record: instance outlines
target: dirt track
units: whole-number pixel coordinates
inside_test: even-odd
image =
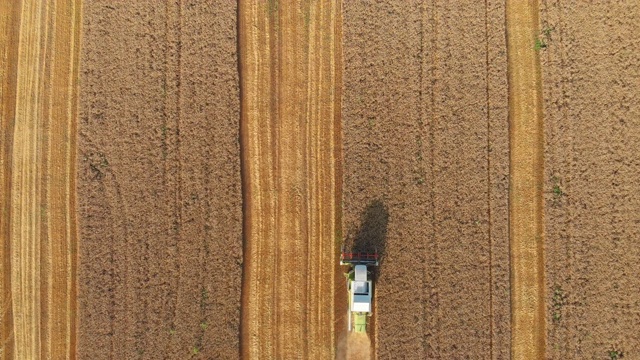
[[[340,98],[335,89],[339,83],[340,55],[336,50],[339,38],[340,7],[334,3],[283,2],[269,3],[256,1],[240,3],[240,35],[242,87],[242,133],[245,227],[245,256],[243,286],[242,355],[244,359],[326,359],[335,357],[336,315],[334,311],[337,266],[336,249],[339,242],[339,187],[340,131],[339,124]]]
[[[79,132],[79,223],[82,242],[80,249],[78,315],[78,357],[83,359],[188,358],[233,358],[239,355],[240,298],[242,259],[242,208],[239,145],[239,83],[237,67],[236,3],[226,1],[169,1],[165,3],[150,0],[130,2],[94,1],[84,3]]]
[[[0,280],[3,297],[0,309],[2,313],[1,339],[2,359],[68,358],[74,355],[76,342],[75,308],[76,298],[75,266],[76,262],[75,195],[75,146],[77,97],[76,93],[79,35],[79,3],[74,1],[53,4],[37,1],[3,2],[0,8],[3,26],[0,47],[2,51],[2,151],[0,155],[3,211],[0,226],[2,237],[2,276]]]
[[[379,271],[376,294],[375,344],[377,358],[508,358],[510,351],[509,253],[507,225],[508,157],[506,58],[504,3],[467,1],[463,2],[391,3],[345,2],[343,16],[345,65],[343,99],[344,171],[344,213],[346,235],[351,239],[384,252],[384,259]]]
[[[640,217],[640,162],[638,158],[638,142],[640,138],[640,60],[640,25],[640,5],[636,2],[599,2],[586,7],[581,1],[562,1],[548,0],[542,2],[541,23],[551,30],[547,49],[541,54],[545,100],[545,172],[547,286],[548,358],[584,358],[611,359],[609,351],[622,351],[626,360],[640,358],[639,306],[640,302],[640,249],[638,245]]]

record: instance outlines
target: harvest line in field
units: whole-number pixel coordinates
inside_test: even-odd
[[[543,254],[543,125],[540,65],[533,41],[538,34],[538,1],[526,1],[512,0],[507,2],[507,33],[509,92],[510,156],[510,191],[509,195],[511,270],[511,292],[512,314],[511,319],[512,359],[542,359],[545,355],[544,261]]]

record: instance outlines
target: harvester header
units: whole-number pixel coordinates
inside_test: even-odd
[[[378,255],[377,253],[356,252],[358,253],[349,252],[345,252],[343,248],[340,258],[340,265],[356,265],[379,266]]]

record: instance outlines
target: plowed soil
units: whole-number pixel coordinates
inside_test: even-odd
[[[242,261],[242,207],[239,138],[239,82],[237,60],[236,3],[227,1],[88,1],[83,6],[83,45],[81,57],[78,180],[80,245],[78,316],[78,359],[238,358],[239,352],[240,298]]]
[[[545,181],[547,304],[547,357],[557,359],[612,359],[610,352],[622,352],[624,359],[640,358],[640,295],[640,248],[637,241],[640,236],[640,161],[638,155],[638,142],[640,138],[640,24],[640,5],[636,2],[598,2],[585,7],[583,2],[546,0],[541,3],[541,20],[543,28],[551,29],[547,49],[541,52],[545,105]]]
[[[346,237],[361,248],[375,248],[384,255],[378,273],[373,334],[376,357],[381,359],[472,358],[508,358],[510,351],[509,242],[507,223],[509,160],[508,156],[507,75],[504,3],[500,1],[470,2],[345,2],[343,16],[344,81],[342,114],[344,143],[344,217]]]

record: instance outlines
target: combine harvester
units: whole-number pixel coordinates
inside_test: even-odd
[[[366,333],[367,319],[372,315],[373,283],[371,276],[371,271],[367,268],[370,266],[379,266],[378,253],[354,253],[346,252],[343,245],[340,258],[340,265],[345,265],[350,266],[349,272],[345,275],[347,278],[347,287],[349,300],[348,317],[348,331],[354,331],[360,333]]]

